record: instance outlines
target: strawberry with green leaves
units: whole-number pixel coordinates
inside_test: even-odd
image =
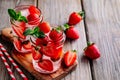
[[[64,24],[66,37],[70,39],[74,39],[72,40],[77,39],[79,38],[79,34],[77,30],[76,30],[74,26],[69,26],[68,24]]]
[[[54,28],[50,31],[49,36],[51,40],[56,41],[61,40],[59,39],[63,38],[63,32],[61,28],[59,27],[55,28]]]
[[[99,58],[100,56],[100,52],[98,48],[95,44],[96,43],[92,43],[88,42],[87,45],[88,45],[84,50],[84,52],[85,56],[86,56],[91,59],[93,60]]]
[[[71,25],[75,25],[81,21],[84,17],[84,12],[82,11],[78,12],[80,13],[74,12],[70,14],[68,24]]]
[[[71,50],[73,51],[67,51],[64,55],[63,59],[66,66],[68,67],[74,64],[77,58],[76,50]]]

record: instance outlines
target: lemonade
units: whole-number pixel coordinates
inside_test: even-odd
[[[59,27],[51,29],[52,28],[45,28],[46,25],[49,26],[47,23],[43,22],[42,23],[43,19],[42,14],[40,10],[34,6],[30,5],[31,6],[22,5],[17,7],[13,10],[14,9],[8,9],[8,12],[10,16],[10,19],[12,30],[14,37],[13,43],[15,48],[19,53],[24,54],[28,53],[32,53],[33,61],[32,61],[34,69],[39,72],[42,73],[52,73],[59,69],[61,65],[61,63],[63,52],[63,45],[65,40],[65,36],[63,32]]]

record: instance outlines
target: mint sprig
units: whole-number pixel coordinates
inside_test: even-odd
[[[16,13],[15,10],[11,9],[8,9],[8,13],[11,18],[17,21],[23,21],[27,23],[28,21],[25,16],[23,16],[22,17],[21,12]]]
[[[36,36],[38,38],[44,38],[45,36],[44,32],[40,31],[39,28],[40,27],[36,27],[33,29],[28,29],[23,33],[25,36],[29,35]]]

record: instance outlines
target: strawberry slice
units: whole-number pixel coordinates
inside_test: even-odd
[[[57,48],[55,44],[51,42],[52,43],[48,43],[47,46],[41,46],[40,52],[46,55],[47,56],[51,57],[53,59],[57,59],[61,56],[62,52],[62,46],[61,48]]]
[[[53,65],[51,61],[46,59],[42,60],[42,62],[38,62],[38,66],[43,69],[48,71],[52,71],[53,69]]]
[[[74,51],[67,51],[65,54],[63,60],[64,58],[64,62],[67,67],[68,67],[74,64],[75,61],[77,57],[76,52],[76,50],[72,50]]]
[[[33,21],[39,18],[40,17],[36,14],[31,14],[27,16],[28,22]]]
[[[32,49],[32,45],[31,45],[30,41],[25,41],[23,44],[23,48],[28,49]]]
[[[48,45],[46,44],[50,41],[49,40],[48,36],[43,37],[45,38],[37,38],[36,41],[36,45]]]
[[[15,37],[13,43],[15,47],[17,50],[21,50],[22,46],[22,45],[20,40],[16,38]]]
[[[39,17],[41,13],[39,9],[38,9],[34,6],[33,5],[29,7],[29,10],[30,14],[37,14]]]
[[[42,58],[42,54],[38,51],[34,49],[32,51],[32,55],[34,60],[40,60]]]

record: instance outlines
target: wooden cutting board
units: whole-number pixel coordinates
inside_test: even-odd
[[[33,68],[32,61],[32,53],[21,54],[18,52],[13,50],[12,55],[13,58],[22,66],[27,70],[29,71],[27,72],[30,72],[36,79],[41,80],[59,80],[66,76],[68,73],[75,69],[77,65],[77,60],[72,66],[68,67],[65,67],[63,63],[61,67],[60,68],[60,69],[53,73],[49,74],[43,74],[38,72]],[[6,28],[2,30],[2,34],[3,38],[7,40],[10,39],[12,42],[12,37],[13,37],[11,32],[11,28]]]

